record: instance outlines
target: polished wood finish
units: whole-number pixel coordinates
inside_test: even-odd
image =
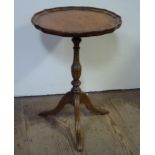
[[[81,93],[81,98],[80,98],[82,103],[84,103],[84,104],[88,110],[95,114],[99,114],[102,115],[107,114],[110,112],[106,110],[105,109],[100,107],[101,108],[96,108],[91,102],[87,94],[85,93]]]
[[[79,79],[81,75],[81,66],[79,58],[79,51],[80,47],[79,45],[81,41],[81,38],[76,38],[75,36],[72,40],[74,45],[74,52],[73,63],[71,67],[71,71],[73,79],[74,80],[70,83],[73,85],[71,92],[74,93],[80,94],[81,90],[79,86],[80,86],[81,83]]]
[[[104,107],[111,112],[103,117],[100,115],[92,115],[84,106],[80,106],[82,125],[82,132],[84,137],[84,148],[82,153],[76,151],[76,147],[75,138],[73,106],[66,105],[62,111],[56,115],[46,117],[46,119],[43,117],[39,117],[38,113],[45,111],[56,106],[62,95],[55,95],[27,97],[16,97],[14,101],[15,101],[15,116],[14,120],[15,128],[15,135],[14,133],[15,140],[14,144],[15,148],[15,155],[139,155],[140,153],[139,148],[140,150],[140,90],[122,90],[120,91],[112,91],[98,92],[88,93],[89,97],[94,104],[99,107]]]
[[[110,113],[107,110],[103,109],[97,109],[91,102],[89,98],[86,94],[87,93],[82,92],[79,86],[80,86],[81,83],[79,79],[81,74],[81,66],[79,58],[79,51],[80,47],[79,45],[81,41],[81,38],[75,37],[72,39],[74,45],[73,49],[74,49],[73,63],[71,67],[71,71],[73,79],[73,80],[71,83],[73,86],[70,92],[66,93],[62,98],[56,107],[52,110],[40,113],[39,115],[42,116],[52,115],[56,114],[62,110],[65,105],[66,104],[70,104],[74,106],[75,122],[75,132],[76,136],[77,148],[78,151],[82,151],[83,150],[83,146],[82,141],[83,143],[81,131],[80,114],[80,103],[83,103],[89,111],[90,111],[96,114],[101,114],[101,115]]]
[[[86,37],[102,35],[108,33],[110,33],[114,31],[121,26],[122,20],[121,22],[121,17],[115,13],[105,9],[101,9],[92,7],[84,7],[80,6],[80,7],[76,6],[72,6],[70,7],[60,7],[49,9],[44,10],[37,13],[32,17],[32,22],[35,27],[40,30],[46,33],[62,36],[67,37]]]
[[[110,11],[104,9],[100,9],[91,7],[60,7],[58,8],[54,8],[41,11],[35,14],[32,18],[32,22],[35,27],[40,30],[46,33],[68,37],[72,37],[72,41],[74,45],[74,52],[73,63],[71,67],[71,71],[73,79],[71,83],[73,87],[72,87],[71,91],[64,95],[56,107],[52,110],[40,113],[39,115],[42,116],[52,115],[56,114],[61,111],[66,104],[70,104],[74,106],[75,124],[75,131],[77,146],[77,151],[83,151],[83,142],[81,130],[80,113],[80,103],[84,104],[88,110],[94,113],[103,115],[108,113],[108,111],[104,109],[98,109],[93,105],[88,97],[85,93],[81,91],[80,87],[81,81],[80,83],[81,67],[79,56],[79,51],[80,47],[79,45],[81,41],[81,37],[85,37],[101,35],[112,32],[121,26],[122,21],[120,16]]]

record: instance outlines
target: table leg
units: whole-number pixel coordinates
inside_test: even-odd
[[[63,97],[62,97],[57,106],[53,109],[49,111],[43,112],[39,114],[40,116],[53,115],[57,114],[59,112],[63,109],[66,104],[72,104],[71,97],[71,92],[66,93]]]
[[[87,94],[85,93],[81,93],[81,95],[80,102],[84,104],[88,110],[96,114],[101,114],[102,115],[107,114],[110,112],[104,109],[98,108],[97,108],[92,104]]]
[[[82,136],[81,131],[80,116],[80,94],[74,94],[73,100],[74,108],[75,122],[75,132],[76,138],[77,150],[81,152],[83,149]]]

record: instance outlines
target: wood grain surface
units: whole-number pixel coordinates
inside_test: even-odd
[[[46,33],[54,34],[62,36],[75,37],[86,37],[95,35],[99,35],[112,32],[116,29],[120,27],[121,23],[121,17],[110,11],[103,9],[96,8],[90,7],[85,7],[79,6],[81,7],[63,7],[47,9],[39,12],[35,14],[32,18],[32,22],[36,28]]]
[[[81,106],[81,123],[83,135],[85,136],[84,143],[84,151],[81,153],[77,152],[75,148],[76,147],[75,143],[74,118],[73,107],[70,105],[66,105],[64,109],[60,113],[55,116],[51,116],[45,119],[38,116],[38,112],[39,113],[55,107],[62,95],[43,96],[33,97],[21,97],[15,98],[15,155],[139,155],[139,115],[140,111],[139,98],[140,94],[139,90],[130,90],[126,91],[113,91],[105,92],[89,93],[89,96],[93,103],[99,107],[103,107],[107,109],[110,113],[107,115],[94,115]]]

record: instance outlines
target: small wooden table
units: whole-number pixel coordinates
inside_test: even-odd
[[[54,8],[41,11],[35,14],[32,18],[32,22],[35,27],[45,33],[67,37],[71,37],[74,45],[74,54],[73,63],[71,67],[71,71],[73,79],[71,83],[73,86],[71,90],[63,96],[58,105],[54,109],[40,114],[42,116],[52,115],[56,114],[61,111],[66,104],[70,104],[74,106],[75,120],[75,128],[77,147],[78,152],[83,150],[83,142],[81,133],[80,128],[81,128],[80,123],[80,113],[79,109],[81,103],[85,105],[87,109],[94,113],[103,115],[108,113],[108,111],[104,109],[99,109],[94,106],[91,102],[87,94],[81,91],[80,87],[79,87],[81,83],[79,79],[81,74],[81,67],[79,59],[79,49],[80,49],[79,45],[81,41],[81,37],[86,37],[102,35],[113,32],[114,31],[121,26],[121,17],[113,12],[103,9],[96,8],[90,7],[57,7],[59,8]]]

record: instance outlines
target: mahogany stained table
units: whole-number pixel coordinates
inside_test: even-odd
[[[81,37],[86,37],[102,35],[108,33],[112,32],[121,26],[121,17],[113,12],[103,9],[96,8],[90,7],[61,7],[57,8],[54,8],[41,11],[35,14],[32,18],[32,22],[36,28],[40,30],[45,33],[67,37],[71,37],[74,45],[74,54],[73,63],[71,67],[71,71],[73,79],[71,83],[73,86],[69,92],[64,95],[56,107],[52,110],[47,111],[40,114],[42,116],[53,115],[61,111],[66,104],[70,104],[74,106],[75,120],[75,127],[77,147],[78,152],[83,150],[83,144],[82,137],[80,129],[80,113],[79,109],[81,104],[85,105],[87,109],[96,114],[106,114],[109,112],[104,109],[99,109],[94,106],[91,102],[89,98],[85,93],[81,91],[80,86],[81,83],[79,79],[81,74],[81,67],[79,59],[79,49],[80,49],[79,45],[81,41]]]

